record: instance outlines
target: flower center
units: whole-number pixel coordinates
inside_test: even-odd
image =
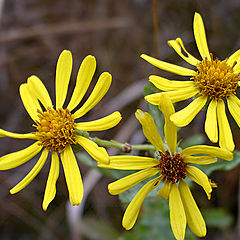
[[[160,170],[162,175],[164,176],[163,181],[167,180],[168,182],[177,183],[180,179],[184,179],[186,176],[186,168],[187,164],[183,161],[183,158],[179,155],[181,154],[176,154],[172,156],[170,154],[167,150],[165,154],[161,153],[160,154],[161,158],[160,159],[160,163],[158,166]]]
[[[195,83],[199,89],[201,95],[207,95],[211,98],[216,99],[221,99],[229,96],[233,93],[235,93],[238,85],[238,81],[240,80],[240,75],[234,72],[233,68],[237,63],[236,61],[232,66],[228,65],[227,61],[228,59],[221,61],[218,59],[213,60],[213,56],[214,55],[210,54],[211,58],[211,61],[206,58],[196,65],[198,70],[196,76],[193,76]]]
[[[52,109],[53,108],[49,108],[44,112],[38,111],[39,121],[36,122],[36,125],[32,125],[39,131],[33,133],[39,137],[39,145],[45,146],[47,150],[52,151],[59,152],[63,151],[66,146],[70,144],[75,144],[75,132],[74,119],[72,115],[68,109],[64,109],[60,108],[56,110]]]

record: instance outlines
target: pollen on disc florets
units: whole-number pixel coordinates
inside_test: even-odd
[[[238,86],[238,82],[240,79],[240,75],[234,72],[233,68],[237,63],[236,61],[231,67],[227,62],[228,59],[221,61],[218,59],[213,60],[213,56],[210,52],[211,60],[209,60],[206,58],[196,65],[197,69],[197,74],[193,78],[198,88],[201,95],[207,95],[213,99],[221,99],[229,96],[235,93]]]
[[[66,146],[70,144],[76,144],[75,137],[75,130],[74,119],[72,115],[68,109],[64,109],[60,108],[56,110],[52,108],[48,108],[45,112],[38,110],[39,121],[36,121],[36,125],[34,125],[38,131],[33,133],[39,137],[39,145],[45,146],[47,150],[52,151],[59,152],[63,151]]]
[[[184,179],[186,176],[186,168],[187,164],[183,161],[183,158],[179,155],[181,154],[174,154],[173,156],[167,151],[164,153],[160,153],[160,162],[158,166],[164,178],[163,177],[163,181],[167,180],[168,182],[177,183],[180,179]]]

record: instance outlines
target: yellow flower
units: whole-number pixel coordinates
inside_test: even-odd
[[[83,98],[88,88],[94,74],[96,67],[96,61],[94,57],[90,55],[85,58],[81,64],[78,74],[75,87],[69,103],[66,108],[63,108],[67,93],[72,70],[72,55],[70,51],[64,50],[59,57],[56,69],[56,80],[55,84],[56,94],[56,106],[55,110],[47,90],[42,82],[38,77],[34,76],[29,77],[26,83],[20,85],[20,95],[23,103],[29,115],[35,123],[33,126],[36,127],[36,132],[24,134],[13,133],[0,129],[0,137],[7,137],[23,139],[32,139],[37,141],[25,149],[0,157],[0,170],[5,170],[14,168],[26,162],[31,159],[41,151],[41,156],[36,164],[28,174],[14,187],[10,191],[11,194],[17,193],[29,184],[41,170],[50,152],[51,155],[51,164],[42,205],[43,209],[46,210],[50,202],[54,199],[56,192],[56,184],[59,174],[59,155],[61,160],[69,193],[69,199],[73,205],[80,205],[83,195],[83,185],[78,165],[72,149],[71,144],[79,144],[96,160],[108,164],[109,162],[109,157],[105,149],[97,146],[97,144],[86,138],[76,134],[76,130],[91,131],[102,131],[114,127],[121,119],[121,114],[117,111],[106,117],[94,121],[74,123],[74,121],[84,115],[90,110],[99,102],[109,89],[112,78],[108,71],[101,74],[92,92],[84,104],[77,110],[73,114],[72,112]]]
[[[163,187],[158,191],[158,195],[168,200],[169,198],[170,217],[170,221],[173,232],[176,239],[184,239],[186,224],[187,222],[193,233],[200,237],[206,236],[206,228],[204,220],[195,202],[188,186],[184,180],[187,175],[189,177],[198,184],[203,187],[209,200],[211,196],[212,188],[216,186],[208,179],[207,175],[191,164],[210,164],[216,162],[216,156],[229,161],[233,158],[232,152],[216,147],[203,145],[199,145],[186,148],[179,153],[176,152],[177,134],[177,127],[170,121],[170,117],[175,111],[173,105],[166,93],[160,96],[160,102],[159,108],[163,112],[165,119],[165,124],[164,129],[167,147],[165,147],[153,119],[148,113],[137,110],[136,116],[142,126],[144,135],[155,147],[159,156],[155,158],[147,157],[123,155],[110,157],[110,164],[108,165],[99,162],[97,166],[111,169],[130,170],[141,170],[114,182],[108,185],[109,192],[114,195],[119,194],[148,178],[156,176],[143,186],[131,201],[127,208],[123,217],[122,224],[124,228],[128,230],[132,228],[136,221],[142,204],[147,195],[161,183],[159,182],[164,182]]]
[[[183,76],[190,76],[190,81],[173,81],[157,76],[150,76],[150,80],[155,86],[163,91],[166,91],[172,102],[178,102],[196,96],[196,99],[186,107],[171,116],[171,119],[177,126],[182,127],[188,125],[205,105],[209,102],[206,116],[205,127],[205,131],[207,135],[212,142],[218,142],[218,128],[219,130],[219,143],[220,147],[232,151],[234,150],[234,144],[231,131],[225,111],[224,99],[226,99],[229,110],[239,127],[240,125],[240,101],[236,95],[236,90],[239,84],[240,76],[240,63],[239,59],[240,55],[240,50],[237,51],[228,58],[222,61],[218,59],[214,60],[213,55],[209,52],[203,22],[200,14],[195,13],[193,24],[193,29],[196,43],[202,59],[201,61],[192,56],[185,48],[181,39],[171,40],[167,43],[187,62],[196,67],[196,71],[152,58],[144,54],[141,57],[158,68]],[[145,99],[152,104],[158,105],[161,93],[157,93],[146,96]]]

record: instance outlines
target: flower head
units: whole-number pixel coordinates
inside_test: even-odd
[[[117,111],[106,117],[92,121],[75,123],[75,120],[83,116],[97,104],[107,92],[110,86],[112,77],[107,71],[101,74],[92,92],[84,104],[77,110],[73,112],[84,96],[90,84],[96,68],[96,61],[94,57],[90,55],[85,58],[80,66],[74,90],[69,103],[66,108],[63,107],[65,102],[72,69],[72,55],[70,51],[64,50],[60,55],[57,63],[56,72],[56,105],[55,109],[47,90],[42,82],[38,77],[34,76],[29,77],[26,83],[20,85],[20,95],[23,103],[28,113],[35,123],[36,131],[32,133],[22,134],[13,133],[0,129],[0,137],[7,137],[23,139],[25,138],[37,141],[25,149],[0,157],[0,170],[5,170],[17,167],[31,159],[41,151],[41,155],[38,161],[31,171],[15,187],[10,190],[11,194],[17,193],[29,184],[41,170],[49,154],[51,155],[51,164],[42,206],[45,211],[50,203],[54,198],[56,193],[56,184],[59,174],[59,156],[62,163],[68,188],[70,201],[74,205],[80,205],[83,195],[83,185],[78,165],[72,149],[71,145],[77,143],[83,147],[95,160],[108,164],[109,162],[109,157],[105,149],[88,139],[82,136],[76,134],[76,130],[89,131],[102,131],[114,127],[121,119],[121,114]]]
[[[153,119],[148,113],[137,110],[136,116],[142,126],[143,132],[146,137],[155,147],[158,153],[158,157],[153,158],[149,157],[133,156],[128,155],[114,156],[110,157],[110,164],[108,165],[102,163],[98,163],[99,167],[124,170],[141,170],[135,173],[109,184],[108,188],[110,193],[114,195],[122,193],[135,185],[149,178],[153,178],[140,189],[128,206],[125,212],[122,222],[123,227],[128,230],[132,228],[136,221],[142,204],[147,195],[154,189],[158,187],[161,182],[165,184],[158,190],[158,194],[165,199],[169,200],[170,216],[170,221],[173,232],[176,239],[184,239],[186,224],[187,222],[193,233],[200,237],[206,236],[206,228],[204,220],[195,202],[188,186],[184,179],[188,177],[204,188],[208,198],[210,200],[212,189],[215,185],[208,178],[206,174],[191,164],[210,164],[216,162],[217,157],[230,161],[233,157],[231,152],[217,147],[202,145],[192,146],[182,150],[181,152],[177,152],[176,143],[177,145],[177,127],[171,122],[170,117],[175,111],[170,99],[165,92],[159,98],[160,102],[159,108],[163,112],[165,119],[164,131],[167,145],[164,145]]]
[[[175,81],[156,76],[150,76],[150,81],[158,88],[163,91],[166,91],[172,102],[178,102],[196,96],[196,99],[186,107],[171,116],[171,119],[177,126],[182,127],[188,125],[205,105],[208,104],[205,125],[205,131],[207,135],[212,142],[219,142],[220,147],[232,151],[234,150],[234,144],[231,131],[225,111],[225,107],[224,100],[226,100],[229,110],[239,127],[240,125],[240,101],[236,95],[236,91],[239,84],[240,76],[240,49],[227,58],[222,61],[217,58],[214,59],[213,54],[209,52],[206,37],[203,21],[199,13],[195,13],[193,24],[193,29],[196,43],[202,60],[197,59],[186,50],[181,39],[171,40],[167,43],[187,62],[197,68],[194,70],[165,62],[155,59],[144,54],[141,57],[158,68],[183,76],[190,76],[190,81]],[[159,105],[159,99],[161,92],[144,97],[147,101],[155,105]]]

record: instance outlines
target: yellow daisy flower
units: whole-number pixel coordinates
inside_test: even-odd
[[[196,67],[196,71],[152,58],[144,54],[141,57],[158,68],[183,76],[190,76],[190,81],[173,81],[157,76],[150,76],[150,80],[155,86],[163,91],[166,91],[172,102],[178,102],[196,96],[195,100],[186,107],[171,116],[171,119],[177,127],[182,127],[188,125],[205,105],[209,102],[207,110],[205,125],[205,131],[207,135],[212,142],[218,142],[218,130],[219,132],[219,143],[220,147],[232,151],[234,150],[234,144],[232,134],[225,111],[225,107],[224,98],[226,100],[229,110],[239,127],[240,125],[240,101],[236,95],[236,90],[239,84],[240,76],[240,63],[239,59],[240,55],[240,50],[237,51],[228,58],[222,61],[213,58],[213,54],[209,53],[204,26],[201,16],[197,13],[194,14],[193,29],[196,43],[202,60],[197,59],[186,50],[181,39],[171,40],[167,43],[187,62]],[[145,99],[152,104],[158,105],[161,93],[157,93],[146,96]]]
[[[164,182],[163,187],[158,191],[158,195],[168,200],[169,198],[170,221],[173,232],[176,239],[184,239],[185,235],[186,223],[197,236],[202,237],[206,235],[206,228],[204,220],[195,202],[188,186],[184,179],[187,176],[204,188],[208,198],[210,200],[212,189],[215,185],[208,179],[207,175],[191,164],[210,164],[216,162],[217,157],[230,161],[233,157],[232,152],[216,147],[203,145],[191,146],[181,151],[180,153],[176,152],[177,136],[177,127],[170,121],[170,117],[175,111],[173,105],[167,94],[162,94],[159,98],[160,102],[159,108],[163,112],[165,119],[165,124],[164,129],[167,146],[164,146],[163,142],[152,117],[147,113],[137,109],[136,116],[142,126],[144,134],[150,143],[154,145],[159,156],[155,158],[147,157],[123,155],[119,156],[111,156],[109,165],[98,163],[98,166],[111,169],[130,170],[141,170],[114,182],[108,185],[109,192],[114,195],[119,194],[148,178],[156,176],[143,186],[134,197],[128,206],[123,217],[122,223],[123,227],[127,230],[131,229],[135,223],[139,213],[141,205],[148,194],[158,186],[160,182]]]
[[[96,68],[96,61],[94,56],[88,55],[82,62],[78,73],[75,87],[69,103],[66,108],[63,108],[67,93],[72,70],[72,55],[70,51],[64,50],[59,57],[56,68],[56,80],[55,84],[56,94],[56,109],[53,108],[53,104],[47,90],[42,82],[38,77],[34,76],[29,77],[26,83],[20,85],[20,95],[23,103],[29,115],[35,123],[36,132],[21,134],[13,133],[0,129],[0,137],[8,137],[22,139],[32,139],[37,141],[25,149],[0,157],[0,170],[4,170],[11,169],[23,164],[41,152],[41,156],[36,164],[28,174],[14,187],[10,191],[11,194],[17,193],[29,184],[41,170],[50,152],[51,155],[51,164],[42,205],[43,209],[46,210],[50,202],[54,199],[56,192],[56,184],[59,174],[59,155],[61,160],[69,193],[69,199],[73,205],[80,205],[83,195],[83,185],[78,165],[72,149],[71,145],[77,143],[83,147],[95,160],[108,164],[109,162],[109,157],[105,149],[88,139],[82,136],[76,135],[76,130],[91,131],[102,131],[113,127],[118,124],[121,119],[121,114],[117,111],[106,117],[93,121],[75,123],[75,120],[83,116],[99,102],[109,89],[112,79],[111,75],[107,72],[103,72],[100,76],[92,92],[84,104],[77,110],[73,114],[72,112],[83,98],[90,84]]]

